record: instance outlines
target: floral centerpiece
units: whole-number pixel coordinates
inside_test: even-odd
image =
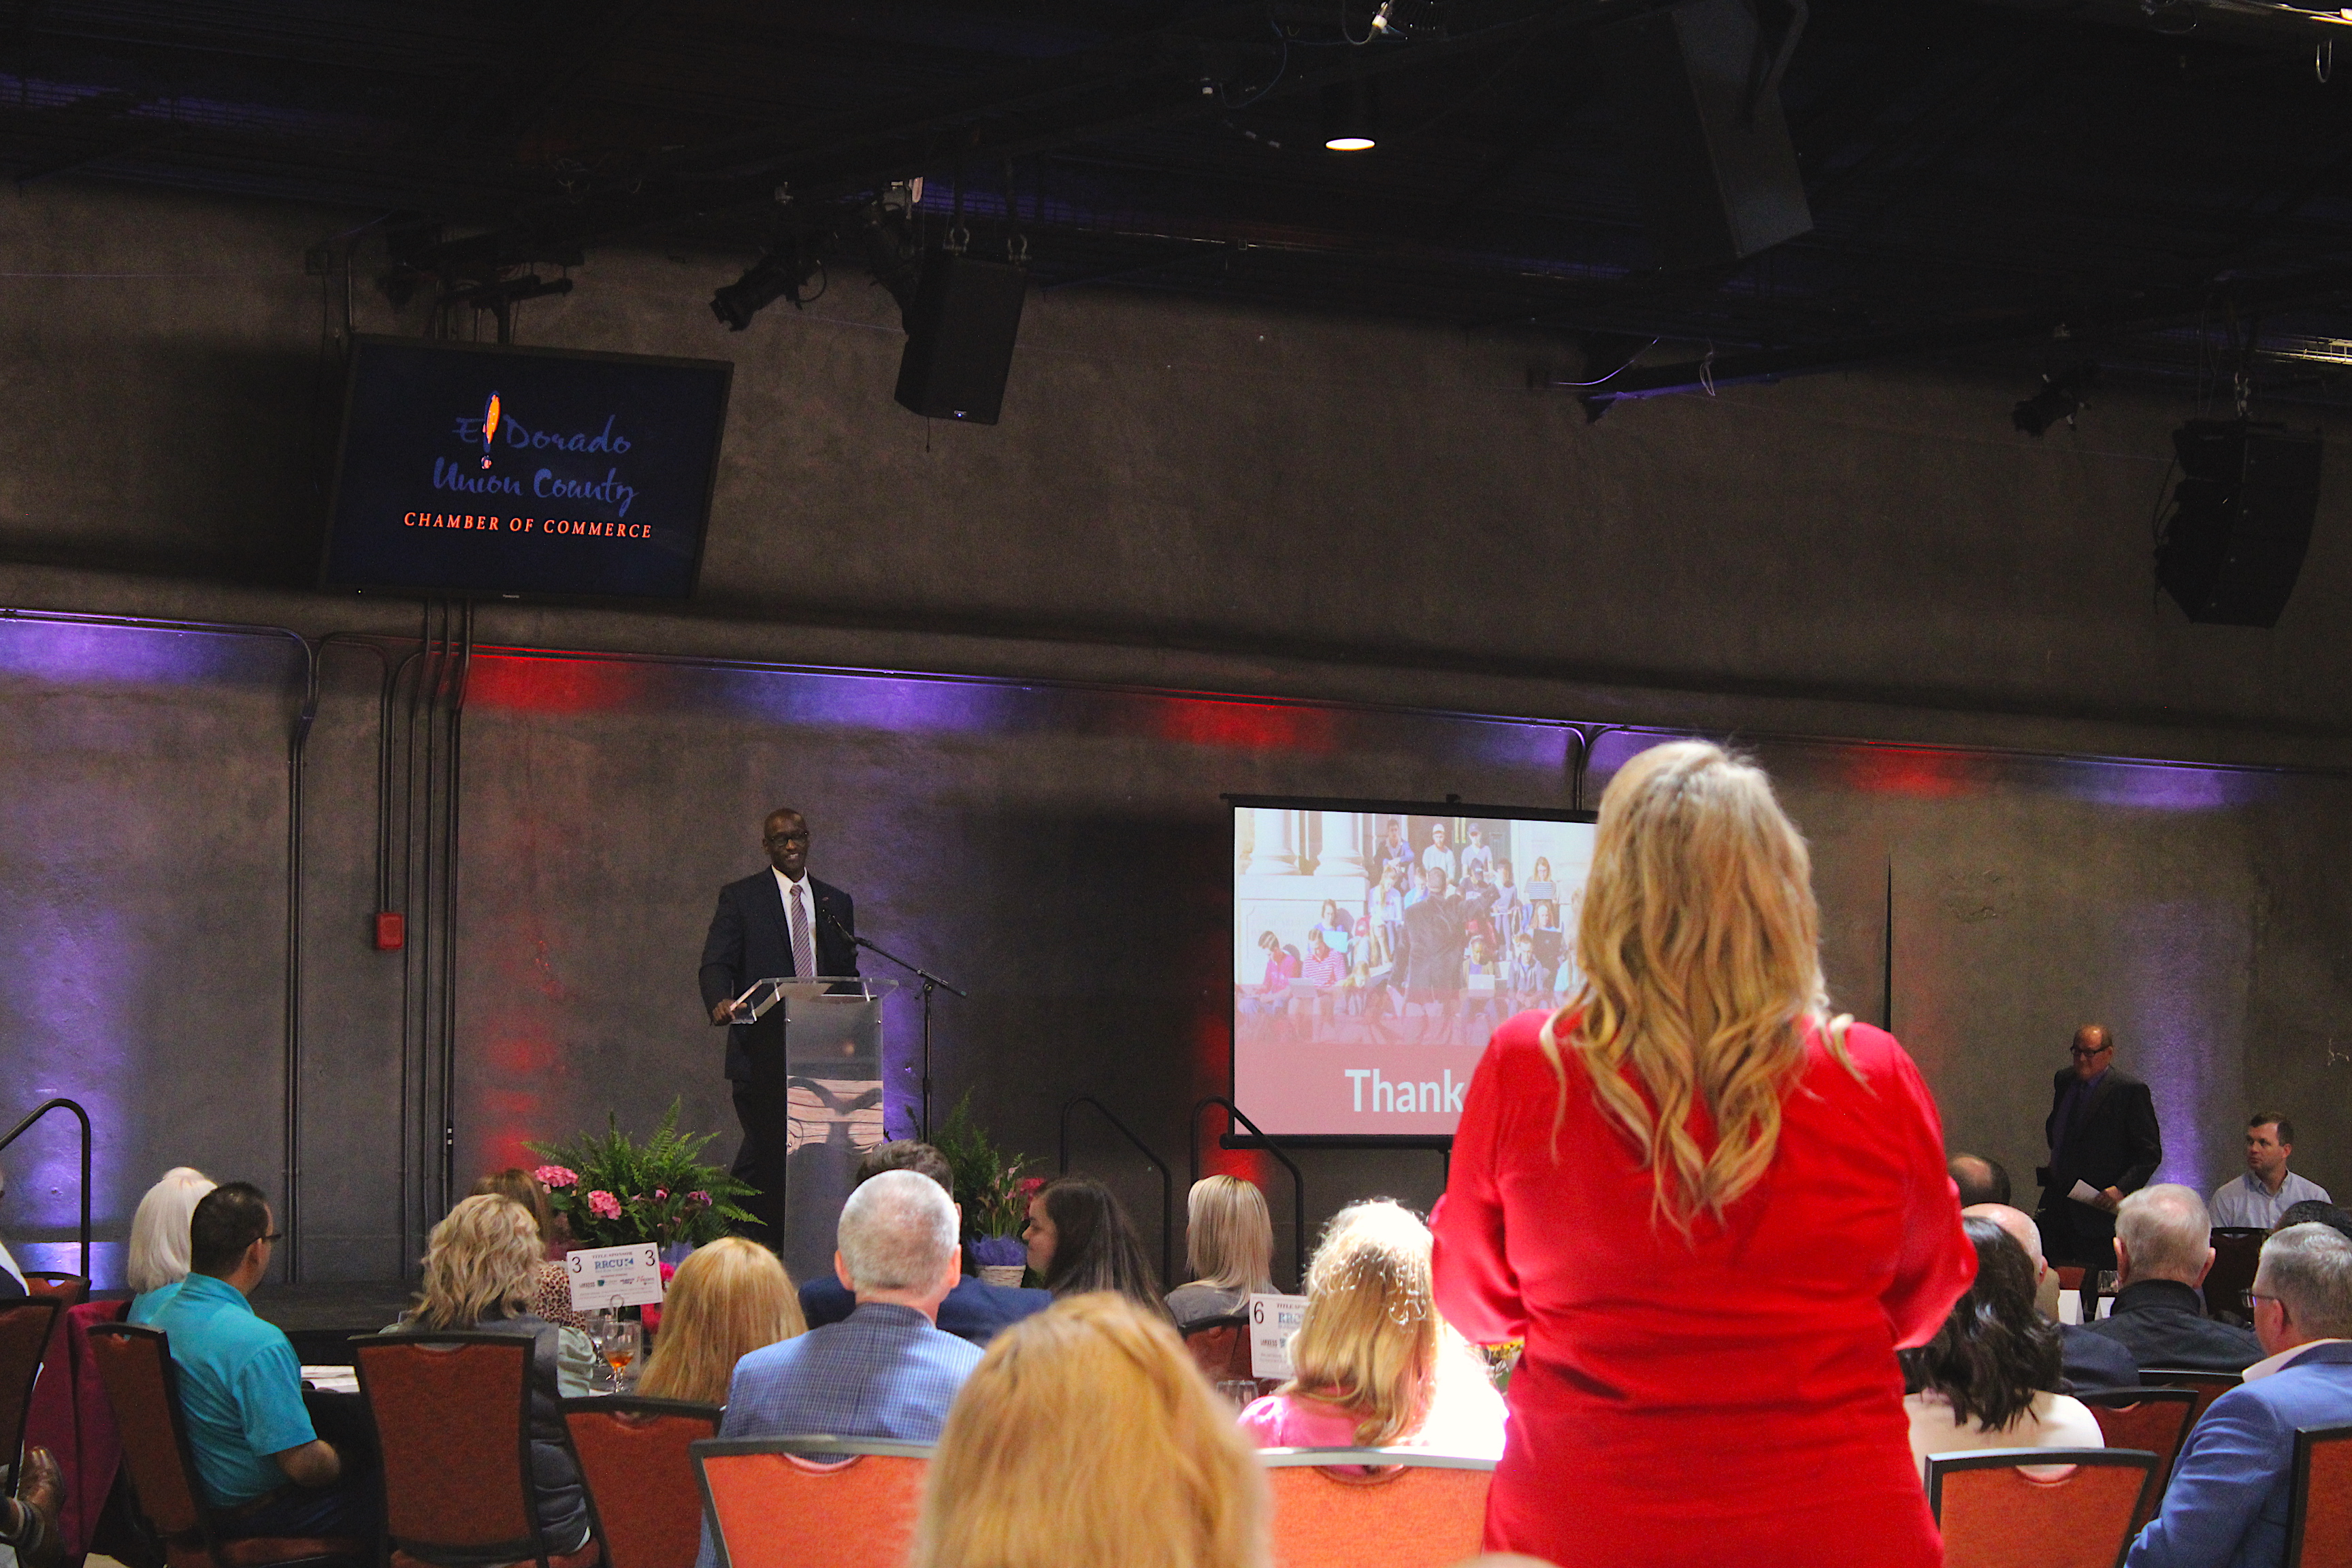
[[[968,1092],[931,1140],[952,1170],[954,1196],[962,1208],[964,1234],[975,1265],[992,1283],[1017,1283],[1027,1252],[1022,1237],[1030,1197],[1044,1184],[1042,1179],[1023,1175],[1030,1163],[1025,1156],[1001,1151],[971,1117]]]
[[[675,1100],[653,1134],[641,1145],[618,1130],[616,1115],[608,1114],[608,1131],[603,1135],[583,1133],[567,1142],[527,1146],[544,1162],[534,1173],[549,1191],[551,1207],[563,1218],[578,1247],[594,1247],[647,1243],[702,1245],[729,1234],[734,1224],[756,1218],[734,1201],[755,1192],[719,1166],[704,1163],[698,1156],[717,1135],[681,1133],[676,1129],[681,1104]]]

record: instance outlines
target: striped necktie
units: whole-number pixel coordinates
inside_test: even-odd
[[[816,963],[806,901],[805,883],[792,883],[792,902],[790,931],[796,976],[802,978],[814,977],[816,971]]]

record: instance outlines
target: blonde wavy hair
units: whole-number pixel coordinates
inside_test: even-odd
[[[499,1194],[475,1194],[461,1200],[429,1234],[421,1289],[404,1321],[413,1326],[431,1330],[465,1330],[489,1317],[517,1315],[529,1310],[542,1253],[537,1223],[528,1207]]]
[[[1707,742],[1657,745],[1629,761],[1605,790],[1575,946],[1583,986],[1543,1027],[1540,1043],[1560,1080],[1563,1118],[1569,1085],[1561,1045],[1580,1057],[1601,1113],[1629,1137],[1654,1176],[1654,1210],[1685,1235],[1702,1212],[1717,1217],[1760,1180],[1775,1154],[1785,1089],[1801,1064],[1808,1025],[1820,1026],[1831,1054],[1853,1071],[1843,1040],[1848,1016],[1832,1018],[1818,955],[1818,915],[1806,847],[1759,768]],[[1693,1105],[1702,1106],[1714,1132],[1710,1148],[1690,1128]]]
[[[1106,1291],[1075,1294],[998,1333],[953,1404],[930,1464],[909,1568],[1267,1568],[1265,1484],[1253,1447],[1198,1371],[1171,1326],[1123,1295]]]
[[[1391,1200],[1373,1200],[1348,1205],[1332,1217],[1307,1270],[1306,1310],[1290,1349],[1295,1375],[1278,1392],[1325,1405],[1357,1417],[1356,1445],[1374,1447],[1401,1441],[1418,1431],[1427,1417],[1442,1375],[1484,1375],[1468,1359],[1467,1347],[1438,1316],[1433,1304],[1431,1232],[1418,1217]]]
[[[1193,1183],[1187,1198],[1186,1263],[1195,1284],[1271,1294],[1272,1227],[1265,1195],[1254,1184],[1228,1174],[1214,1174]]]
[[[730,1236],[694,1250],[677,1268],[662,1307],[661,1332],[636,1391],[640,1395],[714,1405],[726,1405],[734,1365],[744,1354],[807,1331],[793,1284],[774,1253],[745,1238]]]

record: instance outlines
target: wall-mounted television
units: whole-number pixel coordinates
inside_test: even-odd
[[[698,575],[733,366],[723,362],[362,336],[353,342],[320,576],[326,587],[410,594],[623,600],[682,600],[693,595]]]
[[[1463,804],[1233,796],[1234,1102],[1268,1136],[1291,1141],[1448,1142],[1459,1118],[1463,1097],[1496,1024],[1518,1012],[1559,1006],[1580,984],[1573,939],[1595,840],[1594,815]]]

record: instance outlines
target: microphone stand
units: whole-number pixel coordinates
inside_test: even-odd
[[[935,989],[943,989],[961,999],[969,999],[968,993],[890,952],[877,943],[850,931],[836,915],[827,914],[836,932],[860,947],[914,974],[921,983],[922,1004],[919,1137],[929,1140],[929,1111],[931,1096],[930,1049],[933,995]]]

